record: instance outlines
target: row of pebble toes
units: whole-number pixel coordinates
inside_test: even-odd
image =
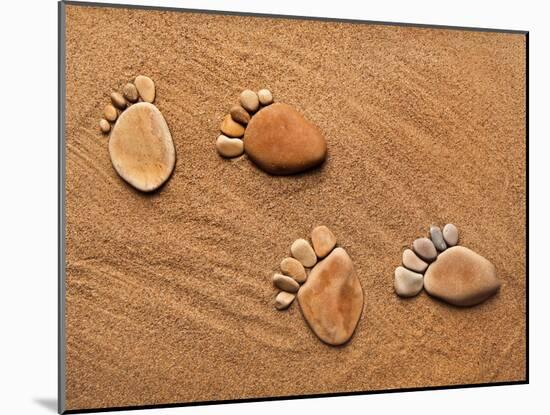
[[[322,225],[314,228],[311,234],[312,245],[306,239],[298,239],[292,243],[290,250],[292,257],[288,257],[282,260],[280,265],[281,273],[274,274],[272,281],[276,288],[282,290],[276,295],[275,304],[276,309],[281,310],[288,308],[294,300],[301,284],[305,283],[307,279],[307,275],[306,268],[311,268],[316,264],[318,260],[323,258],[331,252],[336,245],[336,238],[327,226]]]
[[[273,97],[270,91],[266,89],[262,89],[257,93],[251,90],[244,90],[239,97],[239,104],[233,106],[228,114],[223,118],[220,128],[221,132],[216,141],[216,148],[218,152],[222,157],[231,158],[237,157],[243,154],[244,150],[244,144],[242,140],[247,125],[250,120],[252,115],[260,109],[260,105],[265,106],[270,105],[273,101]]]
[[[403,252],[402,261],[403,266],[397,267],[394,274],[394,288],[396,293],[402,297],[412,297],[418,295],[423,288],[423,275],[431,262],[435,261],[439,253],[443,252],[449,247],[455,246],[458,242],[458,230],[456,226],[452,224],[446,224],[442,230],[437,226],[431,226],[429,234],[430,238],[424,237],[416,239],[412,245],[412,249],[407,249]]]
[[[114,123],[117,119],[120,113],[140,99],[144,102],[153,103],[155,98],[155,85],[151,78],[141,75],[139,75],[135,78],[133,83],[129,82],[123,88],[122,94],[118,92],[112,92],[110,97],[112,102],[104,107],[103,116],[99,123],[100,130],[105,134],[109,133],[111,129],[111,123]]]

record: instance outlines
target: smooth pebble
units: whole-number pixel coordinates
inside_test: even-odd
[[[112,102],[114,106],[122,110],[126,108],[126,101],[124,97],[120,93],[116,92],[112,92],[110,97]]]
[[[244,150],[243,141],[238,138],[230,138],[222,134],[217,138],[216,143],[216,148],[219,154],[224,157],[228,158],[232,158],[237,157],[243,154]]]
[[[139,95],[136,86],[132,83],[127,83],[123,88],[123,92],[124,96],[128,101],[132,103],[137,101],[139,97]]]
[[[275,303],[275,308],[278,310],[283,310],[289,307],[296,297],[296,295],[294,294],[283,291],[282,291],[276,296]]]
[[[395,291],[399,296],[404,297],[411,297],[415,296],[422,290],[423,286],[423,275],[412,271],[400,266],[396,268],[394,276],[394,287]]]
[[[443,235],[440,228],[437,226],[431,226],[430,229],[430,237],[433,243],[437,250],[441,252],[448,248],[444,240]]]
[[[413,249],[416,254],[422,259],[426,261],[431,262],[436,259],[437,255],[436,249],[433,243],[430,239],[426,238],[417,238],[413,243]]]
[[[275,274],[272,279],[275,286],[280,289],[287,292],[294,293],[299,290],[300,286],[293,278],[280,274]]]
[[[287,275],[293,278],[300,284],[305,282],[307,278],[307,274],[305,269],[303,265],[295,258],[287,257],[281,261],[280,267],[283,274]]]
[[[227,114],[223,119],[221,124],[220,129],[222,133],[229,137],[242,137],[246,129],[240,124],[233,120],[230,114]]]
[[[151,103],[155,101],[155,85],[152,79],[146,76],[138,75],[135,79],[134,83],[136,87],[139,94],[143,100],[143,101]]]
[[[99,123],[99,126],[102,132],[104,133],[108,133],[110,130],[110,123],[105,119],[101,119]]]
[[[254,91],[250,90],[245,90],[240,94],[239,101],[243,108],[252,113],[258,110],[259,106],[259,100],[258,96]]]
[[[244,125],[247,125],[250,120],[250,115],[243,107],[239,105],[234,105],[230,110],[230,114],[232,119],[237,122]]]
[[[259,102],[263,105],[268,105],[272,103],[273,101],[273,97],[271,92],[267,89],[263,89],[259,91],[258,92],[257,96],[258,94]]]
[[[336,245],[336,238],[329,228],[323,225],[315,227],[311,234],[311,238],[314,250],[316,254],[319,258],[322,258],[329,254]]]
[[[112,122],[116,121],[118,114],[118,113],[116,109],[112,104],[109,104],[105,106],[104,111],[104,115],[105,119]]]
[[[292,256],[302,263],[303,266],[307,267],[311,267],[315,265],[317,261],[317,257],[313,249],[309,243],[304,239],[298,239],[292,244],[291,249]]]
[[[402,262],[405,267],[413,271],[420,273],[424,272],[429,265],[421,259],[410,249],[406,249],[403,253]]]
[[[456,226],[452,224],[446,224],[443,229],[443,237],[448,246],[454,246],[458,243],[459,235],[459,234],[458,230]]]

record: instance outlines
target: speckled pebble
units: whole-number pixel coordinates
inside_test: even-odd
[[[259,101],[262,105],[268,105],[272,103],[273,102],[273,98],[272,94],[269,90],[265,89],[261,89],[263,90],[258,91],[258,95]]]
[[[105,119],[101,119],[99,123],[99,126],[102,132],[106,134],[107,133],[110,131],[110,123]]]
[[[437,226],[431,226],[430,229],[430,237],[433,243],[437,250],[441,252],[448,248],[444,240],[443,235],[440,228]]]
[[[433,243],[430,239],[426,238],[417,238],[413,243],[413,249],[416,254],[422,259],[426,261],[431,262],[436,259],[437,255],[436,249]]]
[[[287,292],[294,293],[298,291],[300,287],[298,283],[293,278],[280,274],[275,274],[272,279],[275,286],[280,289]]]
[[[457,228],[455,225],[451,224],[447,224],[443,229],[443,237],[448,246],[455,246],[458,242],[459,237],[459,233]]]
[[[124,96],[128,101],[132,103],[137,101],[139,97],[139,95],[137,89],[135,85],[131,83],[127,83],[123,88],[123,92]]]
[[[410,249],[406,249],[403,253],[402,261],[404,266],[412,271],[420,273],[424,272],[429,265],[421,259]]]

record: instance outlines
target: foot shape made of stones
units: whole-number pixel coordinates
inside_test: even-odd
[[[234,158],[246,153],[249,159],[257,166],[268,173],[275,175],[287,175],[300,173],[320,165],[325,161],[327,154],[327,145],[325,139],[318,128],[302,116],[299,112],[289,105],[281,103],[273,103],[273,97],[270,91],[265,88],[256,93],[250,90],[243,91],[239,98],[239,103],[231,108],[229,113],[223,118],[220,128],[221,134],[216,141],[216,148],[221,156],[227,158]]]
[[[155,84],[150,78],[141,75],[136,77],[133,83],[127,83],[123,88],[123,93],[114,92],[110,95],[112,103],[107,105],[104,110],[104,117],[99,124],[101,131],[105,134],[110,132],[109,145],[109,152],[112,163],[116,171],[124,180],[137,189],[144,192],[150,192],[156,190],[166,182],[174,170],[176,155],[174,145],[168,126],[162,114],[153,103],[155,99]],[[112,129],[110,123],[114,123]]]
[[[394,276],[394,290],[401,297],[414,297],[424,288],[430,295],[457,306],[472,306],[480,303],[492,296],[499,290],[501,284],[496,274],[496,268],[491,262],[468,248],[457,246],[458,240],[458,229],[452,224],[446,224],[442,231],[437,225],[430,228],[430,238],[425,237],[416,239],[412,245],[412,249],[406,249],[403,253],[402,261],[403,265],[396,268]]]
[[[325,343],[335,346],[344,344],[351,338],[359,321],[363,307],[363,291],[358,278],[355,272],[352,260],[344,249],[336,246],[336,239],[333,233],[325,226],[319,226],[312,230],[311,238],[313,247],[304,239],[298,239],[291,246],[290,250],[292,257],[284,258],[280,265],[281,273],[276,273],[273,277],[273,283],[280,291],[275,298],[275,307],[279,310],[283,310],[289,307],[296,297],[303,315],[313,332]],[[308,275],[306,268],[311,268]]]

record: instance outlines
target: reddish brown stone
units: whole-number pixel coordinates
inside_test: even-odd
[[[317,127],[306,119],[290,105],[275,103],[260,110],[250,121],[244,135],[244,143],[245,151],[249,158],[262,169],[271,174],[280,175],[295,174],[309,169],[319,165],[326,159],[327,151],[326,141]]]
[[[323,260],[313,268],[306,282],[300,289],[298,293],[298,300],[303,314],[310,327],[321,340],[331,345],[340,345],[347,342],[351,337],[358,323],[363,307],[363,292],[351,259],[343,248],[336,248]]]

